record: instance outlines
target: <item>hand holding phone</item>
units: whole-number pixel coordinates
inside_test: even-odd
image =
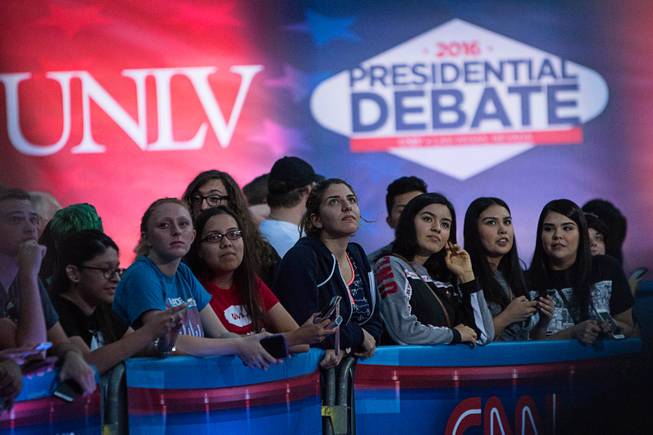
[[[83,392],[80,386],[75,381],[71,380],[65,380],[67,381],[60,382],[53,391],[53,395],[58,398],[64,401],[69,403],[74,401],[76,397],[81,396]]]
[[[336,309],[339,305],[342,297],[337,295],[332,297],[328,305],[322,308],[320,312],[314,319],[315,323],[318,323],[325,319],[329,319],[333,317],[336,313]]]
[[[273,357],[277,359],[282,359],[288,356],[288,349],[287,344],[285,338],[282,334],[274,334],[276,335],[271,335],[260,340],[261,346]]]

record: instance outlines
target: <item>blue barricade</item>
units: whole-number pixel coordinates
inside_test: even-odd
[[[611,390],[631,363],[638,361],[641,345],[640,339],[599,341],[595,346],[584,346],[575,340],[502,343],[493,343],[482,348],[472,349],[466,346],[395,346],[378,348],[374,358],[358,361],[355,373],[355,394],[356,426],[358,434],[398,433],[418,434],[505,433],[555,433],[560,429],[569,430],[569,420],[562,421],[564,414],[579,404],[590,406],[597,396]]]
[[[241,435],[262,433],[271,434],[288,434],[293,433],[322,434],[321,419],[320,380],[318,365],[324,351],[314,349],[307,353],[295,355],[281,364],[273,365],[266,371],[244,367],[239,358],[233,356],[204,358],[184,357],[173,357],[164,359],[134,358],[126,362],[128,412],[130,434],[183,434],[236,433]]]
[[[73,403],[67,403],[53,396],[52,393],[58,373],[54,369],[46,372],[33,375],[27,375],[23,377],[23,388],[10,412],[5,412],[0,415],[0,433],[21,435],[32,434],[60,434],[97,435],[101,433],[100,391],[98,387],[94,394],[88,397],[78,397]]]

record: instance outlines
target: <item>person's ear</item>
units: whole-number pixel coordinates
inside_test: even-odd
[[[322,225],[320,217],[316,214],[312,214],[310,217],[311,224],[314,228],[319,229],[323,229],[323,225]]]
[[[66,274],[69,280],[73,283],[79,283],[80,279],[80,271],[78,267],[74,265],[67,265],[65,269]]]

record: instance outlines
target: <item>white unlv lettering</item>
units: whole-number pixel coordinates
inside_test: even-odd
[[[176,141],[173,136],[170,82],[173,76],[180,75],[189,79],[199,99],[221,147],[226,148],[229,144],[233,134],[253,78],[264,68],[260,65],[238,65],[230,67],[230,72],[241,75],[241,83],[229,118],[227,121],[208,82],[208,77],[217,71],[217,67],[189,67],[150,69],[133,69],[123,70],[122,75],[133,80],[136,86],[137,108],[137,119],[132,118],[108,92],[87,71],[51,72],[46,74],[47,78],[57,81],[61,87],[63,119],[63,127],[61,135],[56,142],[48,145],[37,145],[27,141],[20,128],[18,87],[21,82],[30,78],[31,73],[20,73],[0,74],[0,82],[5,86],[6,94],[7,128],[10,141],[15,148],[22,153],[34,156],[45,156],[53,154],[61,150],[69,139],[71,131],[71,94],[70,87],[72,79],[77,78],[82,82],[82,115],[83,133],[81,142],[72,149],[72,153],[101,153],[105,151],[105,146],[96,142],[92,135],[90,101],[93,100],[143,151],[180,150],[200,149],[205,141],[208,126],[206,122],[201,124],[192,139],[185,141]],[[158,137],[155,142],[147,143],[146,81],[147,76],[153,76],[156,86],[158,129]]]

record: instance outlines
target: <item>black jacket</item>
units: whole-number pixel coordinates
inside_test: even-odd
[[[382,330],[382,322],[379,315],[378,296],[374,280],[374,275],[362,247],[355,243],[348,243],[347,252],[361,274],[365,289],[365,295],[371,307],[371,316],[359,324],[351,320],[352,304],[347,287],[339,271],[336,258],[320,240],[309,237],[303,237],[285,255],[279,265],[274,283],[273,290],[282,304],[301,326],[311,315],[327,305],[333,296],[338,295],[342,297],[340,305],[340,315],[344,318],[340,328],[340,349],[350,348],[357,351],[363,342],[363,328],[379,342]],[[323,341],[318,347],[334,348],[334,336]]]

